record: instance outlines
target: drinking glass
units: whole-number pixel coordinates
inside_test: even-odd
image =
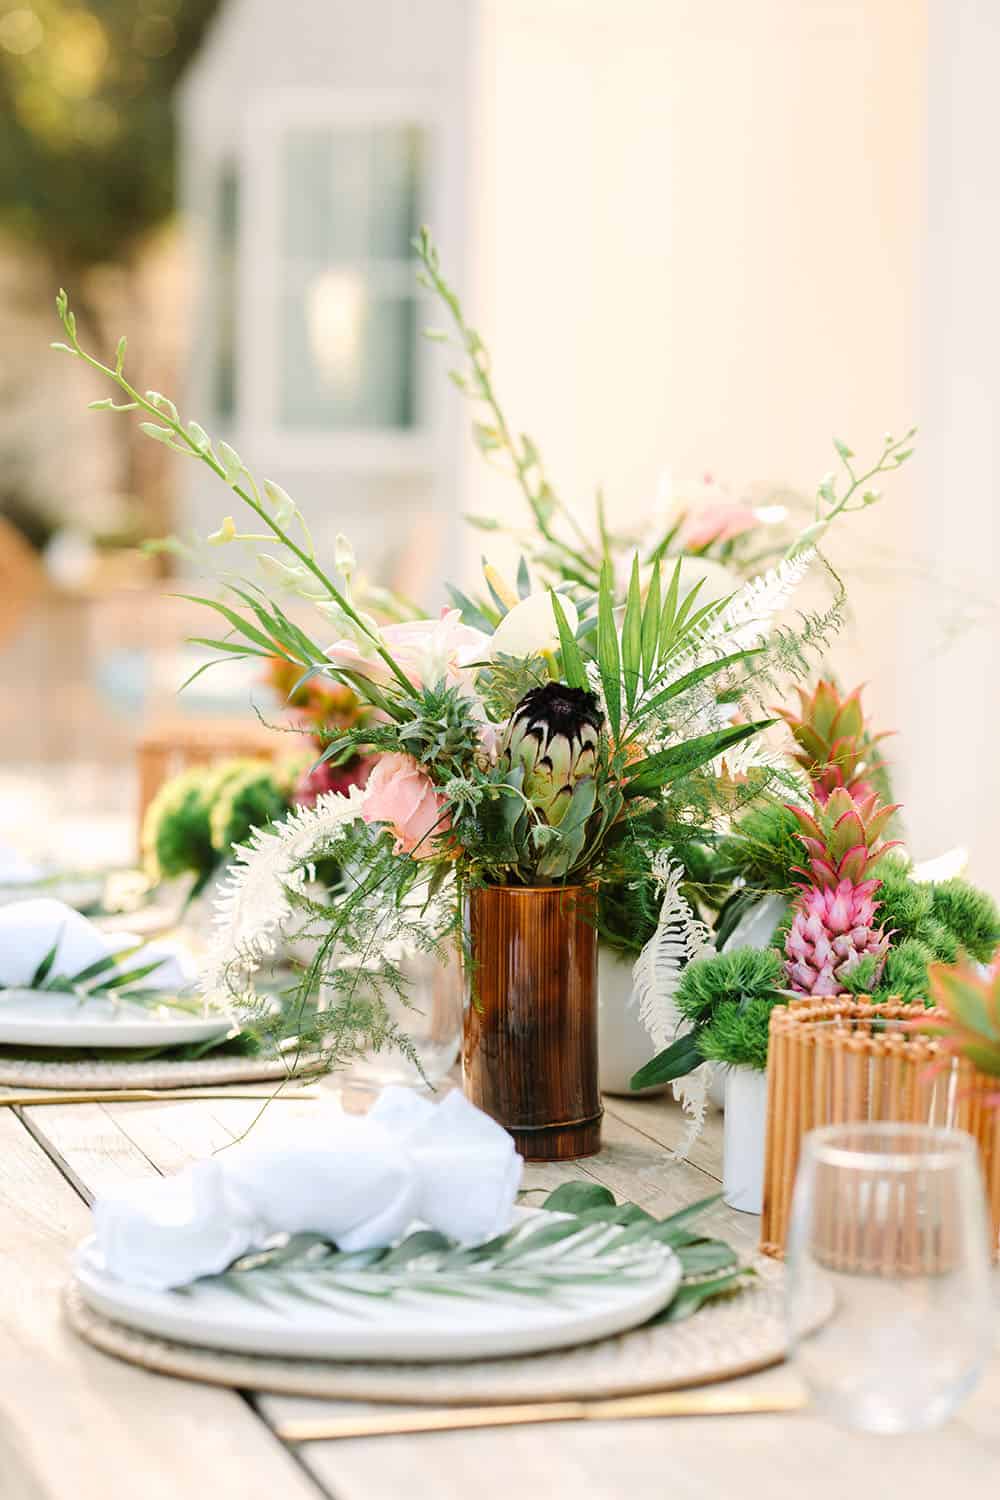
[[[462,1029],[464,991],[461,968],[456,955],[444,963],[433,954],[414,949],[394,958],[405,984],[405,1001],[383,985],[373,985],[393,1022],[410,1043],[412,1054],[390,1045],[355,1059],[344,1071],[332,1074],[331,1082],[338,1088],[372,1094],[392,1084],[421,1089],[438,1085],[447,1075],[457,1061]],[[358,991],[358,1000],[366,998],[363,976]]]
[[[788,1249],[787,1307],[790,1344],[802,1376],[821,1409],[846,1426],[882,1433],[906,1433],[944,1422],[977,1383],[994,1340],[991,1262],[981,1169],[975,1140],[965,1132],[922,1125],[880,1122],[827,1126],[806,1136],[795,1186]]]

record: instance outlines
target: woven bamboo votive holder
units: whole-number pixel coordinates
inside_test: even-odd
[[[914,1022],[942,1019],[944,1012],[923,1009],[894,1000],[878,1005],[865,998],[843,996],[822,1001],[796,1001],[774,1008],[770,1018],[767,1119],[761,1249],[768,1256],[783,1257],[788,1231],[793,1190],[803,1135],[820,1126],[874,1121],[954,1127],[972,1134],[980,1148],[995,1256],[1000,1242],[1000,1113],[989,1106],[986,1096],[997,1091],[997,1082],[976,1070],[966,1059],[955,1059],[946,1054],[937,1038],[914,1027]]]

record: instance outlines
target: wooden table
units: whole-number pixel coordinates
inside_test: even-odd
[[[147,1103],[0,1108],[0,1491],[1,1500],[178,1500],[319,1500],[619,1500],[742,1500],[860,1500],[897,1494],[909,1500],[971,1500],[994,1495],[1000,1466],[1000,1364],[995,1359],[980,1389],[951,1424],[938,1433],[894,1440],[844,1434],[810,1413],[602,1423],[316,1443],[289,1449],[274,1435],[273,1425],[288,1417],[343,1412],[344,1405],[237,1393],[153,1375],[105,1356],[79,1342],[62,1321],[59,1301],[71,1250],[88,1230],[88,1202],[96,1193],[151,1174],[174,1172],[241,1134],[259,1106],[244,1099]],[[605,1152],[580,1166],[529,1168],[527,1186],[547,1186],[585,1175],[659,1214],[714,1190],[720,1171],[721,1117],[715,1115],[687,1162],[673,1164],[667,1153],[682,1128],[676,1107],[656,1101],[608,1101]],[[755,1244],[757,1220],[717,1208],[713,1226],[744,1248]],[[787,1367],[739,1383],[761,1389],[786,1389],[795,1376]],[[319,1111],[321,1103],[280,1105],[287,1111]]]

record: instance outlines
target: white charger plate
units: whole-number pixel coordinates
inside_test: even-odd
[[[555,1296],[518,1297],[494,1294],[475,1298],[406,1293],[391,1298],[353,1297],[336,1306],[288,1292],[258,1300],[209,1277],[179,1291],[156,1292],[129,1285],[108,1274],[94,1236],[80,1245],[75,1258],[75,1281],[85,1301],[99,1313],[148,1334],[188,1344],[240,1353],[341,1361],[430,1362],[528,1355],[595,1341],[643,1324],[670,1303],[683,1277],[678,1257],[665,1246],[656,1272],[641,1279],[565,1285]],[[521,1210],[519,1216],[537,1217],[541,1210]]]
[[[231,1029],[232,1020],[225,1016],[202,1016],[166,1002],[155,1009],[129,1001],[100,997],[84,999],[61,992],[12,988],[0,991],[0,1046],[24,1046],[63,1049],[86,1048],[105,1049],[158,1047],[202,1042],[223,1036]]]

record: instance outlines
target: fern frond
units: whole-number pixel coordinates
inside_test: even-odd
[[[296,810],[282,823],[253,831],[247,845],[238,846],[216,903],[214,939],[201,978],[201,987],[208,996],[221,995],[231,999],[241,983],[245,987],[264,959],[275,952],[278,937],[293,910],[290,893],[301,892],[307,882],[310,857],[336,840],[360,817],[366,792],[353,786],[347,794],[329,793],[320,796],[313,807]]]

